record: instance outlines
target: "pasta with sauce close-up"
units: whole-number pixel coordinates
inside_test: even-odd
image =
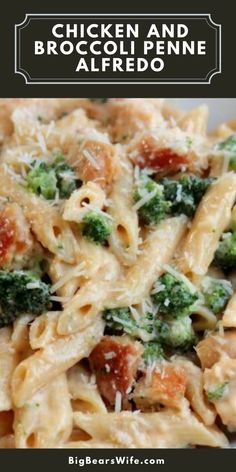
[[[207,106],[203,104],[187,111],[164,99],[0,99],[0,428],[0,448],[143,448],[230,447],[236,427],[236,121],[224,122],[209,132]]]

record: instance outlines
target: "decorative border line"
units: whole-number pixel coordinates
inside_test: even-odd
[[[161,14],[156,13],[144,14],[123,14],[119,13],[115,14],[87,13],[76,13],[64,14],[60,13],[56,14],[52,13],[26,13],[24,20],[20,23],[14,25],[14,42],[15,46],[14,63],[14,71],[15,73],[23,76],[27,85],[50,84],[60,85],[61,84],[75,84],[73,85],[84,84],[88,85],[101,84],[164,84],[168,85],[173,84],[211,84],[212,78],[217,74],[222,73],[222,25],[218,24],[213,21],[210,13],[194,13],[189,14],[185,13]],[[88,82],[84,79],[55,79],[51,78],[39,79],[33,79],[27,71],[20,66],[20,30],[28,26],[31,20],[36,19],[56,19],[61,17],[71,19],[75,17],[90,17],[94,18],[99,17],[120,18],[131,18],[150,19],[153,17],[166,17],[168,18],[185,17],[189,19],[204,19],[210,27],[214,29],[217,33],[215,53],[216,67],[207,73],[206,77],[203,79],[196,78],[190,79],[186,79],[182,78],[173,80],[168,78],[164,80],[148,79],[142,80],[141,78],[120,80],[110,78],[106,80],[102,79],[88,79]]]

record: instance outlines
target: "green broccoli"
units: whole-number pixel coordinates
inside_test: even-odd
[[[223,271],[228,272],[233,269],[236,268],[236,232],[227,232],[229,233],[224,233],[223,237],[219,243],[216,252],[215,251],[214,263],[223,270]]]
[[[174,348],[181,348],[182,350],[186,350],[192,346],[196,341],[195,333],[194,332],[191,319],[188,315],[177,319],[169,319],[165,320],[157,319],[155,322],[157,333],[157,338],[160,343],[167,346]]]
[[[230,136],[225,140],[217,144],[217,150],[221,150],[225,152],[230,155],[229,170],[231,170],[236,171],[236,134],[233,134]]]
[[[146,341],[154,338],[154,332],[153,323],[154,317],[152,313],[146,312],[145,316],[139,317],[138,321],[133,318],[131,311],[129,307],[123,307],[117,308],[104,310],[103,314],[103,318],[106,323],[106,328],[109,333],[119,335],[124,333],[128,334],[133,337],[145,340]]]
[[[188,175],[183,177],[178,180],[172,180],[165,177],[161,182],[164,188],[164,195],[166,199],[172,203],[171,212],[173,215],[177,215],[184,214],[190,217],[194,215],[196,209],[204,194],[213,180],[213,178],[206,178],[204,179],[197,176]]]
[[[93,210],[89,210],[84,217],[81,224],[82,234],[86,239],[97,244],[103,244],[107,239],[110,235],[112,231],[112,223],[109,217],[104,213],[100,211]]]
[[[169,315],[175,318],[183,315],[187,315],[191,313],[191,308],[194,303],[198,298],[197,294],[186,285],[186,283],[178,279],[172,275],[168,273],[166,273],[158,279],[156,283],[152,292],[152,299],[155,304],[158,305],[158,312],[162,315]]]
[[[46,199],[54,199],[58,191],[58,193],[60,198],[68,198],[74,190],[80,186],[81,182],[76,177],[74,170],[66,162],[64,157],[60,152],[55,153],[53,162],[49,164],[42,162],[33,161],[32,168],[26,176],[26,185],[28,189],[37,194],[42,196]]]
[[[32,164],[32,169],[27,175],[26,180],[27,184],[27,188],[31,190],[32,192],[42,196],[46,199],[52,199],[55,197],[57,189],[57,179],[54,170],[52,169],[43,162],[40,162],[38,165],[35,160]]]
[[[30,313],[37,315],[50,308],[50,286],[40,280],[38,276],[29,271],[17,271],[7,272],[0,269],[0,327],[11,324],[18,316],[24,313]]]
[[[135,205],[143,199],[150,197],[150,199],[140,207],[138,207],[138,214],[141,222],[147,225],[151,224],[156,225],[167,216],[170,212],[171,203],[165,199],[163,192],[163,187],[150,178],[146,176],[142,175],[139,180],[135,187],[133,194],[133,198]]]
[[[205,300],[206,306],[216,314],[220,313],[224,308],[226,304],[233,292],[231,283],[226,280],[214,279],[209,277],[207,278],[203,288],[203,292]]]
[[[226,381],[221,384],[216,385],[213,389],[206,391],[206,394],[209,401],[215,401],[221,399],[227,392],[227,388],[229,383],[230,382]]]
[[[145,364],[151,364],[156,361],[159,361],[165,359],[165,356],[164,351],[162,347],[159,342],[154,341],[150,341],[143,344],[144,350],[142,357],[143,357]]]
[[[81,185],[81,181],[78,179],[76,177],[74,169],[65,161],[64,155],[59,152],[54,153],[55,159],[52,165],[53,169],[54,169],[57,180],[57,187],[59,191],[59,197],[63,199],[69,198],[72,192]]]
[[[103,315],[103,319],[105,320],[107,329],[114,334],[119,334],[126,333],[132,335],[132,336],[137,333],[137,324],[131,316],[130,309],[127,307],[120,307],[122,308],[117,308],[104,310]]]

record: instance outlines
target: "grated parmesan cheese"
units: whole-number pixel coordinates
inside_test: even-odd
[[[26,288],[30,290],[33,289],[41,288],[40,287],[40,285],[39,281],[34,281],[36,282],[30,282],[26,284]]]
[[[51,296],[50,299],[52,301],[58,302],[64,304],[62,303],[66,303],[70,301],[72,297],[65,297],[55,296]]]
[[[151,293],[151,294],[155,294],[160,292],[164,290],[165,290],[165,285],[158,281],[154,284],[154,288]]]
[[[48,138],[52,132],[53,130],[55,133],[55,122],[56,121],[52,120],[47,127],[46,135],[46,139],[48,139]]]
[[[73,180],[77,180],[77,177],[73,171],[68,169],[68,170],[60,172],[59,174],[61,178],[63,178],[65,180],[69,181]]]
[[[136,322],[140,322],[140,315],[137,309],[131,306],[129,306],[130,312],[133,318]]]
[[[156,189],[151,192],[149,192],[133,205],[132,209],[136,211],[138,210],[153,198],[156,194]]]
[[[109,360],[115,357],[116,357],[116,353],[113,351],[109,351],[111,352],[104,353],[104,358],[107,360]]]
[[[182,198],[182,186],[181,184],[177,184],[177,189],[176,198],[176,202],[181,202]]]
[[[121,392],[117,391],[116,393],[115,400],[115,412],[117,413],[121,411],[122,401],[122,397]]]
[[[95,374],[91,374],[89,381],[89,383],[91,386],[95,386],[96,384],[96,378]]]
[[[38,132],[37,135],[37,139],[40,147],[43,153],[47,153],[47,148],[45,140],[43,134],[40,132]]]
[[[152,375],[155,369],[156,365],[156,363],[154,362],[150,363],[149,363],[147,367],[145,380],[145,384],[146,386],[151,385],[152,379]]]
[[[224,335],[224,327],[222,321],[219,321],[217,324],[219,334],[223,339]]]
[[[100,167],[97,161],[90,151],[87,150],[89,149],[83,149],[83,154],[84,156],[96,170],[100,170]]]

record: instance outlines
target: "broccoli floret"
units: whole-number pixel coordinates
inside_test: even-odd
[[[164,194],[166,199],[172,202],[171,213],[174,215],[184,214],[191,217],[194,213],[196,208],[193,196],[191,192],[184,190],[181,180],[180,181],[172,180],[166,178],[161,182],[164,187]]]
[[[167,346],[174,348],[181,348],[182,350],[186,350],[192,346],[195,343],[196,339],[192,324],[191,318],[187,316],[176,319],[169,319],[164,321],[159,319],[156,320],[155,323],[158,339],[161,343]]]
[[[189,184],[188,184],[192,190],[194,198],[195,204],[198,205],[211,184],[215,181],[215,178],[211,177],[203,178],[201,178],[197,176],[190,176],[190,178],[186,177],[183,177],[182,180],[186,179],[188,181],[189,178]]]
[[[230,170],[236,171],[236,134],[234,134],[230,136],[225,140],[217,144],[217,149],[220,150],[227,152],[230,156],[229,169]]]
[[[55,197],[57,189],[57,181],[56,176],[54,170],[49,168],[46,164],[42,162],[38,165],[35,160],[32,165],[32,169],[27,175],[26,180],[27,184],[27,188],[39,195],[41,195],[46,199],[52,199]]]
[[[68,198],[74,190],[81,185],[81,181],[76,178],[74,170],[66,163],[64,156],[60,153],[54,153],[54,160],[51,164],[47,164],[43,161],[38,164],[36,160],[32,164],[32,168],[26,177],[27,188],[36,194],[41,195],[46,199],[51,199],[55,198],[57,191],[60,198]]]
[[[161,182],[164,188],[164,195],[166,199],[172,203],[171,212],[173,215],[177,215],[184,214],[190,217],[194,215],[196,209],[204,194],[213,180],[213,178],[207,178],[203,179],[197,176],[193,176],[185,176],[177,180],[172,180],[165,177]]]
[[[74,170],[65,160],[63,154],[59,153],[55,153],[55,160],[52,165],[53,169],[54,169],[57,180],[57,186],[59,193],[60,198],[69,198],[72,192],[81,185],[81,181],[76,178]]]
[[[163,187],[148,177],[146,176],[141,176],[138,183],[136,184],[133,195],[133,199],[135,203],[140,201],[144,198],[149,197],[151,198],[138,209],[138,214],[141,222],[147,225],[151,224],[156,225],[167,216],[170,212],[171,203],[165,199],[163,192]]]
[[[206,306],[216,314],[220,313],[224,308],[226,304],[233,292],[231,283],[229,281],[210,278],[206,278],[206,283],[203,289]]]
[[[192,306],[197,299],[198,298],[196,293],[190,290],[190,289],[184,282],[179,280],[171,274],[167,273],[158,279],[154,287],[152,294],[152,299],[155,304],[158,305],[158,313],[165,315],[170,315],[174,318],[184,315],[190,314]]]
[[[153,324],[154,318],[152,313],[147,312],[144,316],[140,317],[138,321],[133,318],[129,307],[123,307],[117,308],[104,310],[103,314],[103,318],[106,323],[106,328],[109,333],[119,335],[124,333],[128,334],[133,337],[141,339],[144,341],[147,341],[154,338],[154,331]]]
[[[142,357],[143,357],[145,364],[151,364],[156,361],[159,361],[165,359],[165,356],[164,351],[162,347],[159,343],[154,341],[150,341],[143,344],[144,350]]]
[[[31,272],[27,271],[17,271],[7,272],[0,269],[0,327],[11,324],[18,316],[24,313],[31,313],[37,315],[50,308],[50,287],[39,279],[38,276]]]
[[[236,232],[227,232],[229,233],[224,233],[224,235],[223,239],[219,242],[218,247],[215,253],[214,262],[217,266],[221,268],[223,271],[228,272],[233,269],[236,268]]]
[[[226,140],[222,141],[221,142],[217,144],[217,149],[222,150],[228,151],[236,154],[236,134],[231,134]]]
[[[82,232],[83,236],[87,239],[97,244],[103,244],[107,239],[110,235],[112,231],[112,223],[108,216],[104,213],[92,210],[87,212],[83,219],[81,224]]]
[[[105,320],[107,329],[114,334],[120,334],[124,333],[124,332],[133,336],[137,331],[137,325],[134,319],[132,319],[129,307],[122,307],[120,308],[108,309],[103,312],[103,319]]]
[[[217,385],[212,389],[205,392],[209,401],[213,401],[221,399],[227,392],[227,389],[229,382],[227,381]]]

